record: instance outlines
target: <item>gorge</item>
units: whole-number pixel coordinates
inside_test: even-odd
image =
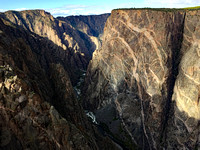
[[[200,90],[200,10],[172,9],[145,9],[114,9],[111,14],[84,16],[54,17],[49,13],[43,10],[9,11],[0,14],[0,144],[0,148],[4,150],[11,149],[103,149],[131,149],[200,149],[200,108],[199,104]]]

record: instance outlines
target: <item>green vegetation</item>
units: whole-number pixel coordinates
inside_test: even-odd
[[[193,7],[187,7],[183,9],[192,10],[196,10],[200,9],[200,6],[197,6]]]
[[[161,11],[168,12],[181,11],[190,10],[188,11],[193,10],[200,10],[200,6],[195,6],[197,7],[193,7],[181,8],[151,8],[147,7],[143,8],[123,8],[113,9],[116,10],[146,10]]]
[[[113,9],[116,10],[150,10],[159,11],[163,11],[170,12],[168,11],[172,12],[171,11],[183,10],[185,9],[168,8],[152,8],[146,7],[144,8],[125,8]]]

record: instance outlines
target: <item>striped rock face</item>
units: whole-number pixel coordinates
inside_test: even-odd
[[[85,86],[84,107],[95,112],[98,122],[106,125],[113,137],[122,142],[126,147],[130,149],[134,147],[155,149],[176,147],[189,149],[197,147],[198,136],[199,132],[198,126],[199,114],[199,74],[200,69],[199,58],[199,42],[200,34],[198,26],[200,17],[198,15],[199,11],[177,11],[171,12],[152,10],[114,10],[108,19],[105,27],[102,48],[94,52],[93,57],[88,69]]]

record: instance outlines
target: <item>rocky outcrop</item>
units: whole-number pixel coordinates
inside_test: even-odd
[[[79,149],[115,149],[116,147],[109,139],[100,135],[97,130],[88,120],[81,106],[77,100],[72,87],[70,79],[66,70],[70,69],[67,62],[67,56],[64,50],[46,38],[41,37],[34,33],[14,25],[12,23],[0,18],[0,134],[0,149]]]
[[[156,10],[150,9],[136,10],[113,10],[105,25],[102,48],[94,52],[92,60],[89,65],[86,77],[84,91],[85,95],[82,97],[84,107],[94,112],[98,121],[113,138],[121,142],[129,149],[139,148],[146,149],[159,149],[163,148],[172,149],[190,149],[199,148],[199,98],[199,50],[198,42],[200,33],[198,27],[200,18],[198,15],[199,11],[173,10]]]

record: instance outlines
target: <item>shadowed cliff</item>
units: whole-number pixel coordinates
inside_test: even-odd
[[[88,120],[81,106],[77,100],[68,75],[72,69],[70,65],[70,59],[68,59],[68,51],[64,51],[63,48],[58,46],[46,38],[41,37],[34,33],[19,27],[1,18],[0,19],[0,132],[0,149],[114,149],[116,148],[110,140],[100,135],[97,130]]]
[[[78,80],[80,76],[80,70],[86,70],[91,57],[94,50],[101,47],[100,41],[98,35],[101,35],[103,32],[102,28],[103,28],[108,15],[97,16],[91,21],[89,21],[82,26],[73,26],[75,24],[79,24],[80,22],[78,18],[74,17],[73,21],[73,25],[71,21],[64,21],[69,18],[55,18],[49,13],[42,10],[28,10],[24,11],[19,11],[21,12],[13,11],[9,11],[0,14],[1,17],[19,26],[40,36],[45,37],[52,41],[56,45],[63,48],[65,52],[61,52],[67,54],[67,57],[69,64],[70,69],[73,68],[69,75],[72,81],[72,84],[75,85]],[[95,35],[91,35],[90,32],[81,32],[84,30],[95,31]],[[63,59],[62,53],[58,59]],[[91,16],[84,16],[90,20]],[[94,20],[99,23],[97,24],[93,23]],[[87,28],[84,26],[87,25]]]

